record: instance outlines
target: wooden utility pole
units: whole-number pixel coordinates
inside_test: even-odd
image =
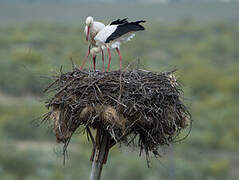
[[[92,167],[89,180],[100,180],[102,170],[105,159],[107,155],[108,147],[107,148],[108,142],[108,135],[109,134],[105,133],[103,134],[102,135],[102,140],[99,146],[97,147],[96,145],[96,147],[92,164]]]

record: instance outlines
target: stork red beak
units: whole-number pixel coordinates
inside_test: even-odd
[[[88,41],[89,37],[90,27],[89,25],[87,29],[86,41]]]

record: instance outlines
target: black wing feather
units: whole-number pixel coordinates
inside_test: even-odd
[[[114,40],[130,32],[139,31],[141,31],[145,29],[142,25],[139,24],[142,23],[147,22],[143,20],[139,20],[141,21],[130,22],[130,24],[128,21],[122,24],[119,24],[116,29],[115,32],[114,32],[106,39],[106,43],[110,43],[109,42]]]
[[[123,24],[128,22],[127,19],[129,18],[126,18],[122,19],[118,19],[110,23],[112,24],[109,25],[116,25]]]

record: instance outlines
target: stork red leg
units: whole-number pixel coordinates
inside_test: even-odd
[[[109,48],[107,48],[109,59],[107,70],[108,73],[109,69],[111,61],[111,53]]]
[[[104,62],[104,53],[102,49],[102,71],[104,72],[105,71]]]
[[[122,64],[122,56],[121,56],[119,48],[116,48],[116,50],[120,58],[120,70],[121,72]]]
[[[87,54],[83,61],[82,66],[81,64],[80,70],[82,70],[86,62],[87,61],[90,54],[90,51],[91,45],[89,45]]]
[[[93,59],[94,72],[95,70],[96,72],[96,56],[94,54]]]

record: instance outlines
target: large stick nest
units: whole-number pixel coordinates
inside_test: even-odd
[[[55,95],[46,102],[46,105],[50,110],[46,119],[54,119],[54,130],[58,142],[62,142],[68,145],[73,133],[81,126],[90,134],[90,129],[94,129],[99,127],[110,134],[115,143],[125,143],[127,146],[134,142],[133,139],[136,139],[141,151],[145,150],[146,154],[150,151],[157,155],[158,146],[168,145],[174,141],[182,129],[186,128],[190,121],[190,115],[186,107],[182,102],[182,89],[171,72],[154,73],[141,70],[128,71],[124,72],[117,71],[109,72],[94,72],[82,71],[76,68],[71,72],[65,73],[55,76],[55,80],[47,89],[48,93],[54,91]]]

